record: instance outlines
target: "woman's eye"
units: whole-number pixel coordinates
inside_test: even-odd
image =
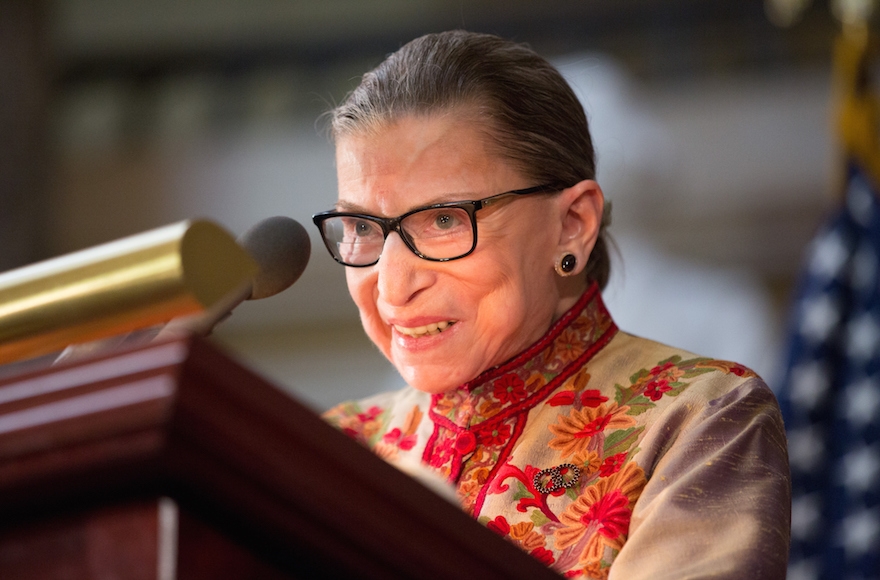
[[[443,230],[447,230],[452,228],[457,225],[457,221],[456,217],[450,214],[446,213],[447,214],[438,214],[435,218],[434,222],[434,226],[438,229]]]
[[[364,221],[359,221],[355,223],[355,234],[358,236],[363,236],[370,235],[373,229],[370,222]]]
[[[453,208],[432,208],[421,210],[409,215],[402,224],[408,235],[416,239],[421,239],[454,236],[463,234],[470,231],[467,213],[463,209]]]

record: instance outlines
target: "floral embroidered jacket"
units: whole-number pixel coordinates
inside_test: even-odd
[[[786,443],[776,400],[762,380],[742,365],[698,356],[620,332],[604,306],[595,284],[538,342],[514,358],[450,392],[432,396],[411,388],[338,405],[324,417],[389,461],[416,458],[454,484],[463,508],[484,524],[567,577],[637,580],[700,578],[784,579],[789,540],[790,490]]]

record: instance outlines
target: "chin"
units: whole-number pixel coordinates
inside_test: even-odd
[[[458,384],[440,383],[429,381],[406,380],[407,384],[416,389],[430,394],[440,394],[454,389]]]
[[[462,383],[444,381],[428,380],[424,377],[419,377],[419,373],[408,372],[399,370],[406,383],[417,390],[432,394],[440,394],[454,389]]]

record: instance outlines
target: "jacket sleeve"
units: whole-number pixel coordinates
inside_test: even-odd
[[[652,459],[651,475],[634,508],[628,539],[611,567],[609,580],[722,579],[776,580],[786,578],[790,525],[790,482],[786,441],[782,421],[774,395],[760,379],[749,379],[729,392],[700,405],[691,400],[665,414],[643,441],[643,448]]]

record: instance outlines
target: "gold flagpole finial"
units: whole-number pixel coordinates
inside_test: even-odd
[[[839,145],[847,158],[859,163],[876,183],[880,183],[880,102],[870,73],[876,47],[869,31],[869,22],[876,4],[876,0],[834,0],[831,5],[833,13],[841,23],[841,32],[835,44],[834,65],[834,83],[837,114],[836,120]]]
[[[832,14],[840,21],[845,34],[853,34],[866,35],[869,21],[872,15],[877,2],[876,0],[832,0],[831,5]]]

